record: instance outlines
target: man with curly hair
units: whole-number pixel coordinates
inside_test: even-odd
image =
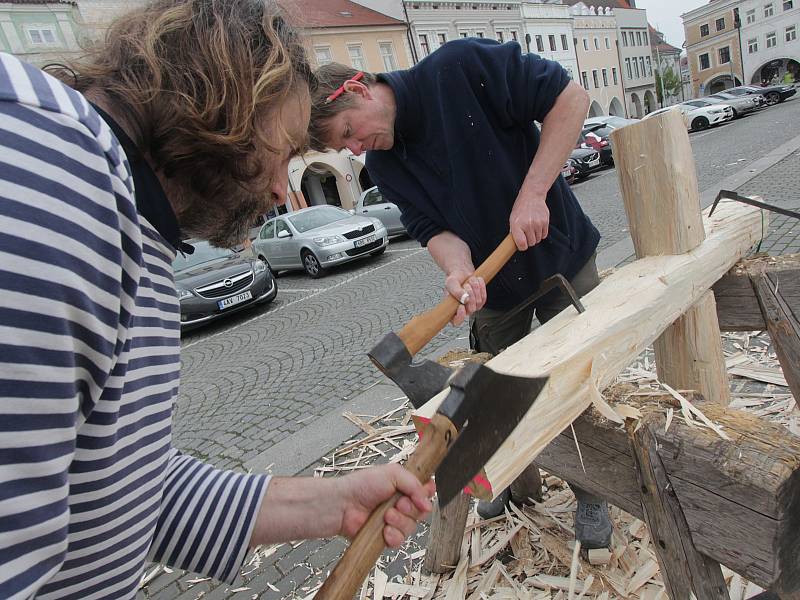
[[[134,598],[147,559],[233,582],[249,547],[300,538],[355,534],[374,507],[398,491],[403,495],[385,519],[384,542],[397,547],[430,509],[431,482],[424,486],[399,465],[372,468],[347,477],[328,479],[279,478],[220,471],[171,448],[171,419],[179,381],[180,320],[171,264],[185,237],[201,237],[223,247],[241,242],[255,218],[286,198],[288,160],[305,146],[314,79],[299,40],[270,2],[259,0],[158,0],[119,19],[88,59],[51,76],[6,54],[0,54],[0,433],[0,598]]]

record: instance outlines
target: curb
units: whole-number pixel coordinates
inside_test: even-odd
[[[257,473],[268,470],[277,474],[287,476],[299,474],[358,433],[360,429],[341,417],[343,410],[360,414],[382,414],[397,406],[400,398],[404,398],[403,392],[387,379],[384,383],[379,383],[361,392],[343,404],[289,437],[284,439],[245,463],[244,467]],[[709,189],[701,193],[700,202],[702,208],[709,206],[720,189],[736,190],[764,172],[800,148],[800,134],[751,164],[745,170],[728,177]],[[629,237],[612,245],[597,254],[597,266],[599,270],[614,268],[634,254],[633,243]],[[448,343],[436,351],[437,357],[453,349],[465,350],[466,344],[463,338]]]

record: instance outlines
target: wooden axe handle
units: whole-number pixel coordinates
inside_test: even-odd
[[[394,505],[400,497],[399,492],[375,509],[346,550],[344,554],[315,596],[315,600],[351,600],[385,548],[383,533],[385,512]],[[422,484],[428,481],[444,458],[457,433],[455,426],[448,418],[437,413],[425,429],[422,435],[418,446],[404,467],[412,472]]]
[[[453,317],[458,309],[459,302],[449,294],[436,307],[415,317],[401,329],[398,335],[401,339],[412,356],[420,350],[436,335],[442,330]],[[518,250],[510,233],[506,237],[490,256],[479,266],[473,275],[483,278],[487,284]]]

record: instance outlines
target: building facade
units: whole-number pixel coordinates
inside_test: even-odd
[[[25,61],[41,66],[49,62],[56,62],[74,57],[79,53],[86,34],[81,23],[81,17],[75,2],[65,1],[42,2],[38,1],[25,2],[20,0],[9,1],[0,2],[0,51],[13,54]]]
[[[630,8],[617,8],[613,10],[617,23],[617,33],[619,56],[628,115],[633,118],[640,118],[657,108],[656,94],[652,55],[646,11],[642,9]]]
[[[798,30],[800,26],[800,0],[744,0],[740,2],[739,11],[741,23],[741,48],[743,59],[743,82],[758,85],[764,83],[795,82],[800,80],[800,41],[798,41]]]
[[[579,76],[576,80],[589,92],[590,101],[589,117],[608,115],[626,116],[622,78],[617,45],[617,23],[611,7],[599,7],[589,6],[579,1],[570,8],[573,24],[573,41],[576,51]]]
[[[530,51],[543,57],[560,63],[568,73],[571,78],[577,81],[579,74],[574,44],[573,25],[569,7],[559,3],[538,3],[524,2],[521,6],[521,12],[524,25],[524,48],[530,47]]]
[[[740,52],[740,30],[737,26],[741,0],[716,0],[682,15],[685,33],[688,63],[691,74],[692,90],[693,96],[704,96],[741,84],[744,80],[742,72],[742,56]]]
[[[77,0],[77,4],[88,36],[93,40],[98,40],[102,38],[110,23],[119,16],[133,9],[138,8],[147,4],[149,0]]]
[[[689,99],[684,97],[681,75],[681,66],[680,61],[681,49],[673,46],[666,41],[664,34],[650,26],[649,31],[650,40],[653,53],[652,57],[656,72],[656,90],[659,107],[665,107],[674,105]]]

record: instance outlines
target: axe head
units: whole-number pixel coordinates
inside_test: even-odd
[[[423,360],[412,364],[412,356],[398,334],[391,332],[384,336],[381,340],[368,354],[373,363],[386,375],[400,387],[415,408],[419,408],[439,392],[446,388],[454,370],[429,360]]]
[[[485,366],[472,363],[465,365],[450,380],[450,392],[437,411],[452,421],[460,433],[436,472],[436,483],[440,506],[444,507],[475,477],[517,426],[533,404],[546,383],[547,377],[522,377],[500,374]]]

